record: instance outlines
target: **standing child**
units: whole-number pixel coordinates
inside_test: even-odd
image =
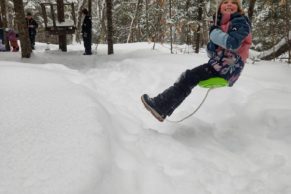
[[[92,37],[92,20],[90,15],[89,14],[88,10],[84,8],[81,13],[85,15],[82,25],[82,35],[84,43],[85,51],[83,55],[91,55],[92,53],[91,47]]]
[[[37,31],[35,30],[38,28],[38,24],[33,18],[31,13],[29,12],[28,12],[26,17],[26,21],[28,28],[29,36],[32,50],[36,49],[35,48],[35,39]]]
[[[210,60],[206,63],[195,68],[184,72],[176,83],[155,97],[151,98],[146,94],[142,95],[141,99],[146,108],[152,113],[155,118],[162,122],[166,117],[171,115],[173,112],[184,100],[191,92],[191,91],[200,81],[215,77],[221,77],[227,80],[229,87],[233,85],[239,77],[248,56],[252,40],[251,33],[251,25],[248,19],[244,14],[240,0],[222,0],[219,4],[217,20],[217,25],[211,26],[209,34],[210,36],[210,41],[207,46],[207,53]]]

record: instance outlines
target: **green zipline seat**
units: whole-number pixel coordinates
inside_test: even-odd
[[[212,78],[205,80],[199,82],[198,84],[200,87],[207,88],[215,88],[228,86],[228,81],[223,78],[219,77],[216,77]]]

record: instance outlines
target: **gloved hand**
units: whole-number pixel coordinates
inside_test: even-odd
[[[85,38],[87,37],[87,33],[84,32],[83,35],[84,39]]]
[[[216,49],[219,47],[210,40],[207,45],[207,49],[206,49],[208,57],[211,58],[213,58],[216,54]]]
[[[219,46],[215,44],[210,40],[207,45],[207,50],[215,52],[218,47]]]

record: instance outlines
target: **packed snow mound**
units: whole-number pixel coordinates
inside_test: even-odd
[[[0,114],[0,167],[1,177],[6,177],[0,181],[0,193],[21,193],[25,194],[38,193],[45,193],[49,194],[56,193],[89,193],[85,190],[79,190],[83,188],[89,189],[95,187],[104,175],[104,170],[109,168],[107,161],[111,154],[104,150],[109,150],[107,139],[108,117],[106,109],[101,105],[90,90],[75,83],[79,80],[74,79],[74,73],[66,73],[66,68],[63,67],[50,69],[40,65],[12,64],[0,65],[0,105],[1,109]]]
[[[247,63],[241,76],[235,86],[212,90],[202,108],[192,117],[179,124],[167,122],[160,123],[145,109],[140,100],[140,96],[145,93],[154,96],[172,84],[182,72],[204,63],[208,60],[205,50],[198,54],[191,53],[187,54],[177,53],[173,55],[165,45],[156,44],[156,49],[152,50],[153,45],[147,43],[115,44],[115,55],[107,55],[107,45],[98,45],[98,52],[90,56],[83,56],[83,44],[68,45],[68,52],[64,53],[58,50],[58,45],[51,45],[52,50],[46,51],[46,44],[38,43],[31,59],[21,59],[19,53],[11,52],[1,52],[0,70],[0,193],[9,194],[144,194],[291,194],[291,164],[291,133],[290,128],[291,106],[290,102],[291,90],[291,66],[280,62],[271,62],[263,61],[253,64]],[[207,90],[195,86],[194,90],[169,119],[177,120],[189,114],[202,100]]]

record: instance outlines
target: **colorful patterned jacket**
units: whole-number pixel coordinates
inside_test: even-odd
[[[226,14],[222,15],[221,19],[218,24],[220,26],[211,31],[210,36],[210,41],[207,46],[207,53],[210,58],[208,64],[212,66],[219,74],[222,77],[229,81],[229,86],[232,86],[239,77],[242,70],[247,59],[249,54],[249,50],[252,42],[251,29],[251,25],[247,17],[238,13],[232,14]]]

